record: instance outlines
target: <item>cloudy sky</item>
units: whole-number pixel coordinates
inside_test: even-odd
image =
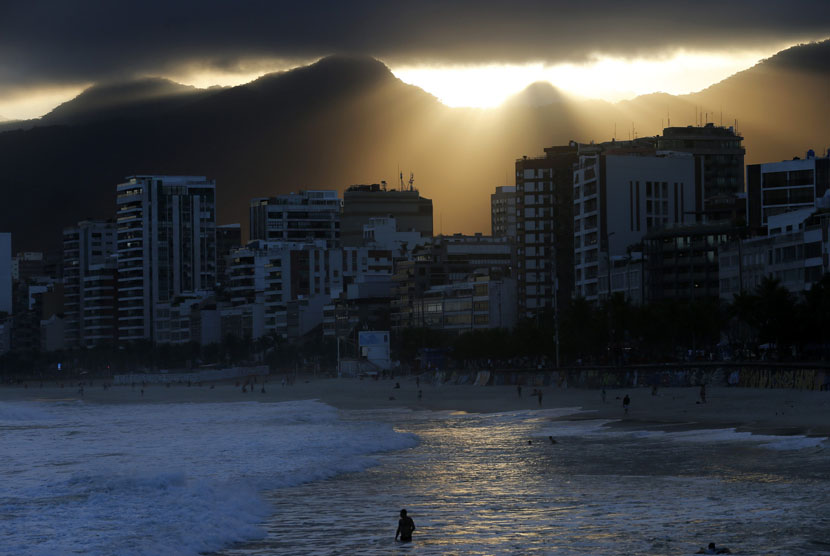
[[[702,88],[793,44],[830,37],[830,0],[752,1],[736,0],[651,2],[632,0],[494,2],[486,0],[395,2],[384,1],[328,2],[229,1],[205,0],[198,2],[132,1],[0,0],[0,117],[35,117],[92,83],[150,75],[167,77],[198,86],[237,84],[267,72],[294,67],[333,53],[364,54],[382,59],[401,79],[423,86],[451,105],[488,105],[536,80],[548,80],[566,91],[613,100],[656,90],[679,93]]]

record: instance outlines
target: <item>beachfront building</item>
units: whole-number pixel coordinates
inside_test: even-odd
[[[516,186],[497,186],[495,193],[491,194],[491,234],[495,237],[503,237],[516,238]]]
[[[814,151],[809,150],[805,159],[796,158],[784,161],[748,165],[746,169],[747,197],[747,224],[753,232],[762,234],[772,216],[794,211],[810,210],[815,207],[816,201],[824,196],[830,189],[830,150],[825,157],[816,157]]]
[[[769,235],[744,239],[737,239],[722,247],[719,252],[720,270],[720,285],[719,294],[721,299],[731,302],[734,295],[744,292],[751,292],[768,276],[778,279],[783,287],[794,293],[798,293],[808,290],[830,270],[830,242],[827,238],[830,231],[830,212],[808,208],[769,216],[767,220]]]
[[[670,299],[687,301],[718,298],[719,293],[719,268],[718,251],[737,235],[737,230],[729,221],[713,224],[697,224],[656,229],[647,234],[643,241],[646,257],[645,265],[646,291],[646,299],[650,302]]]
[[[594,145],[581,145],[579,161],[573,172],[573,227],[574,295],[593,301],[608,297],[611,292],[609,277],[615,261],[624,260],[648,233],[694,222],[697,209],[695,197],[695,161],[691,154],[656,151],[648,140],[634,142],[613,142]]]
[[[656,136],[656,148],[661,151],[685,152],[694,156],[694,197],[696,209],[696,222],[712,224],[728,221],[734,224],[744,218],[745,202],[741,196],[744,191],[744,162],[745,150],[742,146],[743,137],[737,134],[733,127],[716,126],[712,122],[701,126],[671,127],[664,128],[662,136]]]
[[[484,271],[495,276],[513,277],[516,264],[516,246],[510,238],[487,236],[481,234],[469,235],[455,234],[451,236],[437,236],[430,242],[418,246],[412,251],[409,259],[398,261],[394,269],[392,297],[392,326],[396,329],[421,326],[420,317],[416,315],[417,307],[421,305],[424,292],[431,288],[466,281],[475,271]]]
[[[156,330],[171,330],[171,324],[159,322],[172,317],[169,305],[176,297],[195,295],[200,296],[214,289],[216,281],[216,225],[215,182],[202,176],[137,175],[128,177],[126,182],[117,185],[118,321],[119,341],[150,340],[163,343],[169,341],[169,335],[157,335]]]
[[[521,317],[536,317],[544,310],[565,306],[571,296],[573,280],[573,166],[578,160],[578,146],[574,141],[566,146],[556,146],[544,149],[545,155],[541,157],[523,157],[515,161],[516,252],[517,256],[516,271],[519,313]]]
[[[433,234],[433,212],[432,199],[423,198],[411,183],[407,190],[402,186],[400,190],[386,189],[386,182],[379,184],[349,186],[344,193],[342,219],[342,246],[357,247],[364,245],[364,227],[372,218],[391,217],[395,219],[398,231],[405,232],[414,231],[424,238],[430,238]]]
[[[341,203],[336,190],[307,190],[295,193],[265,198],[255,198],[250,203],[250,240],[297,242],[315,242],[324,241],[327,248],[335,248],[340,246],[341,234],[340,223]]]
[[[450,332],[461,333],[474,330],[496,328],[512,329],[517,323],[516,283],[514,279],[502,276],[491,276],[486,271],[473,274],[465,280],[430,288],[423,293],[419,303],[415,305],[412,317],[413,321],[425,327]]]
[[[101,343],[111,343],[117,339],[116,306],[116,223],[111,220],[86,220],[63,230],[63,255],[64,327],[65,345],[70,348],[92,347]]]

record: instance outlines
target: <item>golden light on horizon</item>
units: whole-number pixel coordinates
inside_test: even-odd
[[[699,91],[738,72],[749,68],[780,50],[780,45],[776,46],[767,51],[750,51],[725,54],[677,52],[671,56],[658,59],[629,59],[609,57],[599,57],[586,64],[561,64],[549,66],[539,63],[521,65],[437,66],[415,66],[392,68],[393,73],[404,82],[417,86],[434,95],[444,104],[451,107],[493,108],[499,105],[534,82],[548,82],[564,93],[588,99],[598,99],[615,102],[654,92],[662,92],[678,95]]]

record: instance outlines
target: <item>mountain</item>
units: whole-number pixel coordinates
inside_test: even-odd
[[[558,102],[567,102],[567,97],[549,82],[535,82],[528,86],[523,90],[507,99],[504,104],[510,106],[521,106],[538,107],[547,105]]]
[[[551,86],[536,83],[495,110],[449,108],[419,88],[400,82],[382,63],[370,58],[335,56],[301,68],[264,76],[243,86],[203,91],[158,79],[93,87],[37,121],[7,123],[0,134],[0,187],[7,202],[0,203],[0,229],[12,231],[16,250],[60,247],[60,229],[86,217],[111,217],[114,213],[115,185],[133,173],[199,174],[217,179],[219,223],[241,222],[246,230],[251,197],[280,194],[304,188],[344,188],[352,183],[395,182],[399,171],[414,171],[420,193],[434,200],[436,232],[489,230],[489,195],[496,185],[513,184],[514,160],[524,155],[540,156],[544,147],[567,142],[655,135],[666,125],[690,125],[701,120],[737,124],[746,141],[748,163],[791,158],[813,147],[819,152],[829,143],[825,123],[830,120],[825,92],[830,89],[830,70],[817,61],[827,57],[830,41],[791,48],[696,94],[677,96],[658,93],[618,103],[578,100],[563,95]]]

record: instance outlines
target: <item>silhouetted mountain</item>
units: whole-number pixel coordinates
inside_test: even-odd
[[[153,115],[180,107],[183,103],[210,93],[192,87],[179,84],[163,78],[147,78],[138,80],[103,84],[90,87],[73,99],[58,106],[39,120],[45,125],[63,124],[90,123],[96,121],[116,119],[133,119]]]
[[[217,180],[220,223],[239,222],[247,229],[249,200],[253,197],[283,193],[305,188],[344,188],[351,184],[386,180],[394,184],[399,171],[414,171],[421,194],[434,199],[437,232],[489,230],[489,195],[496,185],[513,184],[514,160],[524,155],[539,156],[544,147],[567,142],[655,135],[666,125],[689,125],[707,120],[730,125],[737,119],[747,142],[747,163],[790,158],[811,147],[819,151],[827,145],[829,70],[809,62],[826,54],[830,41],[792,48],[697,94],[678,96],[654,94],[619,103],[577,100],[561,95],[555,88],[535,84],[495,110],[450,109],[417,87],[403,84],[381,63],[370,58],[335,56],[295,70],[268,75],[248,84],[227,89],[195,90],[158,79],[90,89],[40,120],[12,124],[20,129],[0,133],[0,185],[5,199],[0,205],[0,227],[14,233],[15,250],[60,246],[60,228],[86,217],[112,217],[116,184],[132,173],[201,174]]]
[[[530,85],[520,92],[512,96],[505,101],[504,105],[538,107],[543,106],[557,102],[564,102],[568,100],[566,96],[558,89],[548,82],[535,82]]]

